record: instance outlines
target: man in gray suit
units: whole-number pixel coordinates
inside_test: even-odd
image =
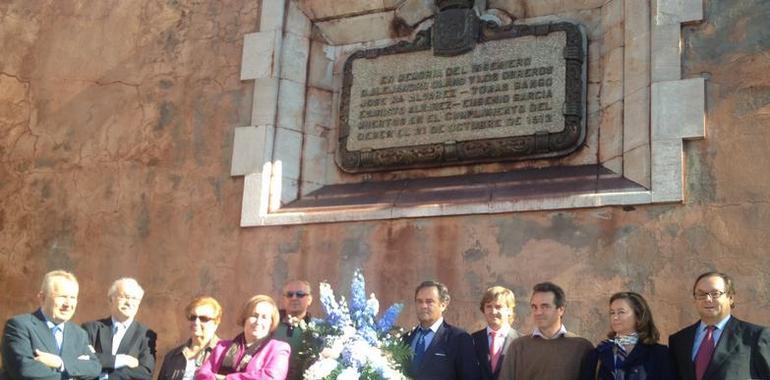
[[[44,277],[39,295],[40,308],[32,313],[15,316],[6,322],[2,344],[2,356],[5,374],[9,379],[44,379],[48,380],[73,379],[91,379],[99,376],[101,366],[88,342],[87,334],[81,327],[69,321],[76,310],[79,287],[76,277],[68,272],[58,270],[47,273]]]
[[[481,380],[498,380],[501,364],[508,348],[512,341],[519,337],[519,333],[511,327],[515,319],[515,296],[512,290],[499,286],[495,286],[486,290],[480,303],[480,309],[486,319],[487,327],[472,334],[476,354],[481,370]]]

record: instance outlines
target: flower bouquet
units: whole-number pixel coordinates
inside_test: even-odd
[[[403,307],[403,304],[394,304],[375,322],[379,309],[379,303],[374,294],[366,297],[364,277],[360,269],[355,271],[351,285],[350,306],[343,296],[337,301],[329,283],[320,283],[320,300],[326,315],[326,319],[313,319],[307,326],[303,336],[305,350],[299,354],[306,364],[304,374],[304,380],[363,380],[408,379],[404,374],[411,357],[410,348],[400,342],[400,333],[394,331],[394,324]]]

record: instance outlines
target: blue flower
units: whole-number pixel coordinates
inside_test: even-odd
[[[396,303],[386,310],[386,311],[377,323],[377,330],[380,334],[384,334],[390,331],[394,325],[399,315],[403,308],[403,304]]]

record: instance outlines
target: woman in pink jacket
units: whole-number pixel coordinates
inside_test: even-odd
[[[258,295],[253,297],[243,305],[239,318],[239,325],[243,326],[243,333],[237,336],[231,341],[223,340],[218,343],[207,360],[201,366],[196,375],[195,380],[264,380],[268,379],[279,380],[285,380],[288,369],[290,353],[290,347],[287,343],[269,338],[271,334],[279,324],[279,311],[273,299],[265,295]]]

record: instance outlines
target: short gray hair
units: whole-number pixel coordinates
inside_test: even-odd
[[[144,294],[144,290],[134,278],[125,277],[114,281],[108,290],[108,298],[112,298],[117,292],[120,285],[127,285],[134,288],[138,290],[139,294],[137,295],[139,299],[142,299]]]
[[[437,281],[431,280],[427,280],[418,285],[415,291],[415,299],[417,294],[421,289],[433,287],[437,289],[440,301],[448,305],[450,303],[451,299],[448,289],[443,283]]]
[[[40,291],[43,295],[47,295],[51,290],[53,280],[57,278],[62,278],[68,280],[72,282],[79,287],[78,281],[74,274],[63,270],[56,270],[48,272],[44,276],[41,285]]]

